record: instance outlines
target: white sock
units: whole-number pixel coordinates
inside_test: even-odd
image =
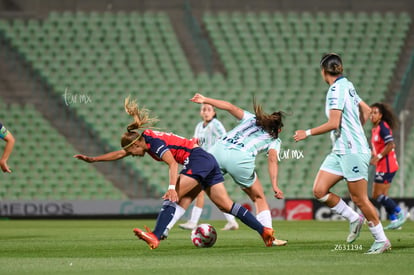
[[[270,210],[266,210],[262,211],[256,215],[256,219],[265,227],[273,228],[272,227],[272,221],[271,214]]]
[[[201,216],[203,209],[204,208],[200,208],[196,206],[194,206],[192,210],[192,212],[191,217],[189,221],[193,222],[194,224],[198,224],[198,222]]]
[[[339,203],[335,206],[331,208],[334,211],[345,218],[351,222],[352,222],[356,221],[359,217],[359,214],[350,207],[341,199],[340,199]]]
[[[387,240],[387,238],[384,232],[383,227],[380,221],[379,225],[373,226],[372,222],[368,222],[369,229],[371,232],[376,242],[383,242]]]
[[[227,221],[228,222],[233,223],[235,220],[235,216],[231,215],[232,214],[224,213],[223,211],[223,214],[225,217]]]
[[[167,229],[170,230],[180,218],[184,215],[185,211],[186,210],[177,204],[175,205],[176,209],[173,217],[169,224],[167,225]]]

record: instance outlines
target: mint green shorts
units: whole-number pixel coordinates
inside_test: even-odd
[[[220,143],[217,143],[211,147],[208,152],[212,154],[216,159],[220,167],[221,171],[224,175],[228,173],[233,179],[237,184],[244,188],[251,187],[256,179],[255,166],[255,158],[251,154],[247,152],[241,151],[235,148],[229,149],[225,145]]]
[[[357,181],[363,179],[368,180],[368,172],[369,162],[371,157],[371,153],[349,154],[340,154],[330,153],[325,159],[320,168],[320,169],[329,173],[337,175],[342,176],[348,181]]]

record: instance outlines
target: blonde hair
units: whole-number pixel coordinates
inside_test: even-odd
[[[127,126],[127,131],[129,132],[143,128],[143,126],[151,127],[154,124],[159,121],[156,117],[150,117],[148,109],[142,108],[140,109],[136,100],[132,100],[130,96],[128,96],[125,100],[124,104],[125,110],[129,115],[133,117],[134,121]]]
[[[121,145],[125,150],[141,138],[142,134],[135,130],[143,129],[145,125],[146,128],[151,128],[152,125],[159,121],[156,117],[150,117],[148,109],[142,108],[140,109],[136,100],[132,100],[129,95],[125,100],[124,105],[125,110],[129,115],[133,117],[134,121],[127,126],[127,132],[122,135],[121,140]]]

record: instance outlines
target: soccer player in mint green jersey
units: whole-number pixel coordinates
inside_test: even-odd
[[[210,148],[209,152],[212,153],[218,162],[221,170],[225,175],[227,172],[250,198],[255,205],[258,220],[265,226],[272,228],[272,218],[269,206],[261,184],[255,172],[255,159],[258,154],[264,152],[268,154],[268,170],[275,197],[279,199],[283,199],[284,195],[282,191],[278,186],[278,161],[277,156],[280,151],[281,141],[278,136],[283,126],[282,120],[283,112],[275,112],[271,114],[264,113],[261,106],[254,103],[254,114],[244,110],[234,105],[229,102],[206,97],[200,94],[195,94],[191,100],[196,103],[203,104],[210,104],[215,107],[227,111],[239,120],[239,124],[231,130]],[[285,245],[287,241],[275,239],[272,245],[277,246]]]
[[[343,76],[343,67],[341,57],[334,53],[323,55],[320,64],[322,77],[329,86],[326,98],[325,108],[328,121],[320,126],[306,130],[297,130],[293,138],[297,141],[303,140],[312,135],[318,135],[330,132],[333,146],[332,152],[326,158],[322,164],[314,182],[313,191],[315,197],[320,201],[345,218],[350,221],[350,233],[347,238],[348,243],[354,242],[359,235],[365,219],[347,205],[340,197],[330,191],[331,187],[343,179],[347,181],[348,190],[354,203],[358,206],[368,222],[369,228],[375,240],[367,254],[379,254],[391,248],[391,244],[385,234],[375,208],[368,198],[367,190],[368,170],[371,154],[363,128],[371,113],[371,109],[358,95],[352,83]]]
[[[200,121],[196,126],[195,130],[194,137],[198,139],[198,143],[200,147],[207,151],[216,143],[219,138],[226,134],[226,130],[222,124],[217,118],[216,112],[213,106],[209,104],[201,104],[200,115],[204,121]],[[180,228],[185,229],[193,230],[197,225],[201,216],[204,204],[204,193],[202,190],[196,198],[194,206],[192,210],[190,219],[185,223],[179,225]],[[239,228],[239,226],[234,216],[226,213],[223,213],[227,221],[227,223],[222,230],[235,230]],[[168,226],[166,227],[169,229],[171,228]]]
[[[3,154],[0,160],[0,166],[3,172],[7,173],[11,173],[11,171],[9,167],[8,166],[7,162],[12,152],[14,146],[15,140],[12,134],[4,127],[2,123],[0,123],[0,138],[4,140],[6,143]]]

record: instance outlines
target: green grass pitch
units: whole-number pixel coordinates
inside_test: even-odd
[[[279,238],[290,240],[286,247],[265,247],[259,235],[243,225],[236,231],[225,232],[219,230],[224,225],[224,221],[210,221],[218,231],[218,240],[213,248],[197,248],[190,242],[190,232],[175,228],[170,232],[169,238],[161,243],[158,249],[150,250],[143,241],[136,239],[132,232],[133,227],[153,226],[155,221],[151,220],[1,220],[0,224],[0,274],[169,274],[286,274],[413,274],[414,244],[414,222],[407,222],[402,230],[386,232],[393,245],[392,250],[382,255],[364,255],[371,245],[373,240],[366,224],[359,239],[352,245],[346,245],[345,240],[348,230],[348,222],[290,221],[273,221]]]

